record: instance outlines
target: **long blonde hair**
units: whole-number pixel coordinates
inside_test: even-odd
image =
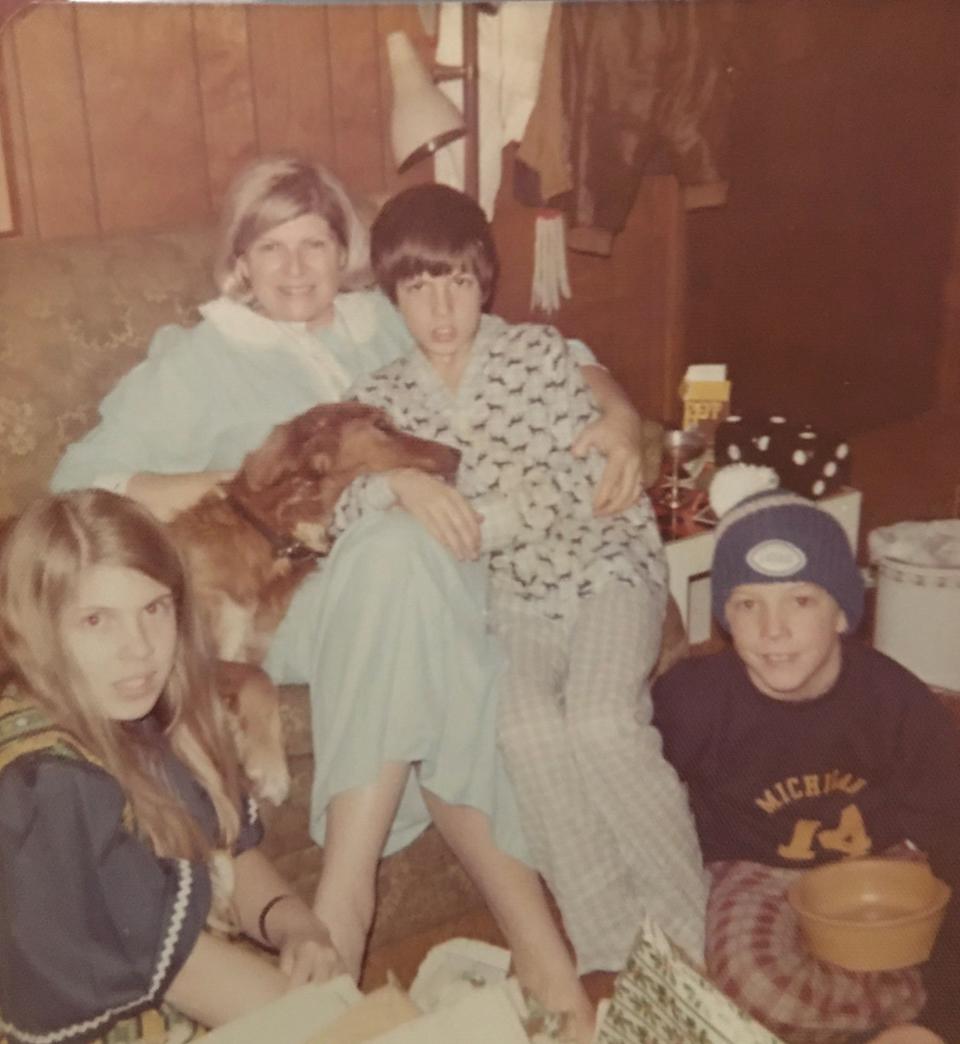
[[[238,266],[238,261],[257,238],[279,225],[307,214],[317,215],[325,219],[347,256],[340,288],[355,289],[369,285],[372,279],[369,264],[369,235],[342,184],[325,167],[292,154],[260,157],[239,172],[229,187],[223,207],[214,267],[214,277],[220,292],[245,304],[253,304],[250,286]]]
[[[213,848],[232,845],[239,833],[241,792],[240,773],[221,702],[214,691],[213,656],[203,632],[180,555],[159,524],[133,500],[100,490],[84,490],[37,499],[11,526],[0,550],[0,655],[22,688],[118,781],[131,806],[140,830],[160,856],[205,859]],[[99,709],[62,641],[62,616],[83,570],[100,564],[136,569],[173,592],[178,632],[173,668],[152,714],[167,743],[208,792],[217,817],[220,837],[208,840],[171,788],[162,766],[155,734],[106,717]]]

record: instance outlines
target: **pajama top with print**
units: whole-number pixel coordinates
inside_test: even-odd
[[[402,430],[456,447],[462,454],[456,486],[481,514],[484,550],[490,552],[491,607],[525,608],[553,619],[572,620],[579,599],[589,596],[610,580],[659,587],[665,586],[666,568],[659,535],[648,499],[613,518],[595,518],[592,512],[593,495],[604,461],[598,453],[579,459],[570,452],[575,437],[599,415],[582,373],[562,336],[553,328],[532,324],[511,325],[496,317],[484,315],[458,389],[451,391],[420,352],[397,360],[357,383],[349,394],[362,401],[383,407]],[[375,480],[360,480],[338,504],[336,527],[346,526],[370,501]]]

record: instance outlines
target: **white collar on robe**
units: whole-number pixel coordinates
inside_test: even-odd
[[[229,297],[221,296],[200,306],[199,312],[229,339],[246,344],[260,346],[266,349],[293,345],[300,349],[313,366],[319,368],[332,382],[338,399],[351,383],[351,376],[324,344],[322,337],[309,330],[304,322],[274,320]],[[340,300],[363,298],[363,294],[340,294],[335,300],[335,316],[334,325],[354,344],[369,325],[372,334],[376,326],[372,303],[368,301]],[[369,320],[365,321],[364,312],[369,312]]]
[[[200,306],[199,312],[229,338],[250,344],[275,345],[284,338],[291,336],[297,340],[321,341],[324,327],[312,334],[303,322],[274,320],[229,297],[221,296]],[[377,316],[371,293],[365,292],[339,293],[334,301],[334,321],[329,328],[354,344],[368,342],[377,333]]]

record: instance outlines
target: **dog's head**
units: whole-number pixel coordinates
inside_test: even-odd
[[[345,487],[358,476],[408,467],[436,474],[452,482],[461,456],[456,449],[399,431],[381,409],[356,402],[318,405],[286,423],[275,427],[262,446],[247,456],[236,482],[243,497],[256,507],[258,514],[281,532],[290,533],[319,552],[330,550],[326,531],[334,505]]]

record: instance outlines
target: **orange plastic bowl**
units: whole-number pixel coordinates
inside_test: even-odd
[[[854,971],[878,971],[910,967],[928,959],[952,892],[949,886],[934,876],[925,862],[865,857],[822,866],[801,875],[787,890],[788,900],[798,917],[808,947],[815,957]]]

